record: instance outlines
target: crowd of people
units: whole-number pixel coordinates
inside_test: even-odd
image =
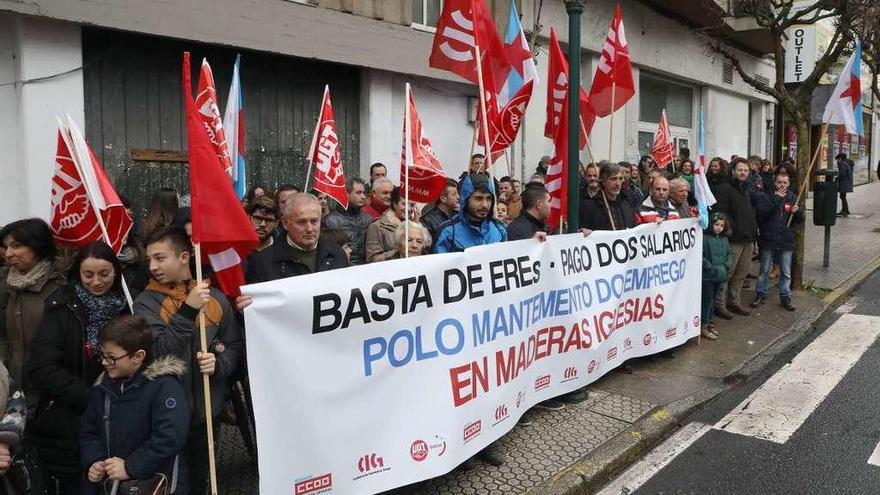
[[[0,401],[7,403],[7,416],[0,424],[0,476],[11,476],[18,464],[27,464],[31,483],[53,494],[99,493],[111,486],[148,488],[162,479],[177,486],[175,494],[204,493],[208,484],[207,419],[213,419],[215,442],[222,421],[241,425],[253,420],[248,407],[232,409],[230,404],[249,395],[242,310],[253,302],[247,295],[231,301],[208,281],[194,278],[190,212],[176,190],[156,190],[146,217],[131,233],[119,255],[101,241],[74,251],[55,244],[47,222],[34,218],[15,221],[1,229],[0,303],[4,369],[0,369]],[[484,171],[484,157],[476,153],[459,179],[448,179],[438,200],[421,208],[406,201],[405,194],[388,179],[386,166],[374,163],[366,180],[350,176],[347,181],[348,206],[344,208],[318,191],[304,192],[292,184],[252,187],[241,201],[259,239],[259,247],[245,262],[246,282],[255,283],[430,253],[460,252],[474,246],[548,236],[550,196],[544,184],[547,156],[525,184],[510,177],[492,178]],[[728,319],[749,314],[742,301],[742,289],[752,261],[760,261],[756,298],[747,305],[755,308],[767,303],[772,269],[778,267],[780,305],[791,311],[790,275],[795,225],[805,218],[796,201],[797,171],[789,161],[775,167],[757,157],[712,158],[705,173],[717,201],[703,243],[702,337],[715,340],[719,334],[712,317]],[[580,231],[613,230],[698,216],[693,193],[694,165],[685,149],[672,165],[660,168],[646,155],[636,164],[603,162],[580,165]],[[586,398],[582,390],[535,406],[555,410]],[[478,456],[497,466],[505,459],[496,442]],[[197,319],[201,313],[206,317],[208,352],[201,352]],[[211,402],[206,408],[201,373],[210,376]],[[5,431],[26,432],[19,442],[6,441]],[[132,309],[127,303],[123,283],[134,297]],[[842,214],[849,214],[844,191]]]

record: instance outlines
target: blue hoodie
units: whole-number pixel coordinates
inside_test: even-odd
[[[459,213],[448,222],[441,226],[435,247],[435,253],[460,252],[474,246],[503,242],[507,240],[507,230],[501,222],[493,218],[495,193],[493,185],[484,174],[468,174],[461,183]],[[467,211],[468,200],[476,188],[475,183],[486,186],[492,195],[492,207],[487,218],[483,220],[479,226],[473,225],[468,218]]]

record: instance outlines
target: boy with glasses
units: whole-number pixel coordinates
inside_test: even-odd
[[[254,199],[248,206],[246,210],[257,235],[259,239],[258,252],[263,250],[273,244],[273,236],[278,221],[275,203],[272,199],[265,196],[261,196]]]

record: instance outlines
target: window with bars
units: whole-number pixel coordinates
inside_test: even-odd
[[[734,67],[731,61],[726,60],[723,62],[722,73],[722,82],[729,85],[733,84]]]
[[[693,127],[693,88],[683,85],[672,83],[666,80],[646,75],[641,73],[639,90],[640,104],[640,121],[650,123],[659,123],[662,110],[665,108],[669,125],[689,129]]]
[[[442,11],[443,0],[412,0],[412,20],[413,24],[432,27],[436,27],[438,19]]]

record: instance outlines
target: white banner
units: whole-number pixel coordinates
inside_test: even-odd
[[[255,297],[246,312],[248,362],[256,419],[261,494],[305,495],[319,493],[370,494],[444,474],[510,430],[524,411],[538,402],[583,387],[625,361],[674,347],[699,334],[702,233],[695,218],[647,225],[621,232],[595,232],[587,238],[577,234],[483,246],[458,253],[391,261],[248,286],[242,291]]]

